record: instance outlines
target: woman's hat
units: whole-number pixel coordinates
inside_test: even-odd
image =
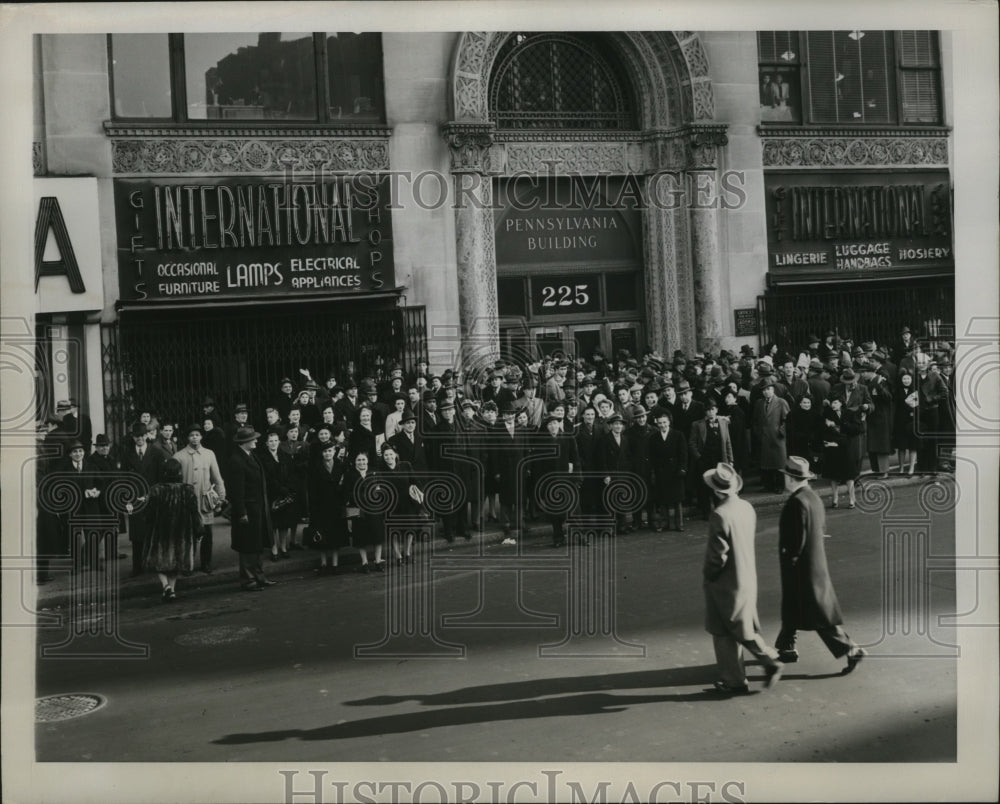
[[[809,463],[806,459],[795,456],[788,456],[785,467],[779,471],[789,477],[799,480],[809,480],[816,479],[817,476],[810,471]]]
[[[177,482],[181,480],[183,472],[182,465],[174,458],[170,458],[162,465],[162,476],[165,482]]]
[[[238,444],[243,444],[260,438],[261,434],[257,432],[251,427],[241,427],[236,433],[233,439],[234,443]]]
[[[724,494],[731,495],[738,493],[743,485],[742,479],[730,463],[721,462],[714,468],[703,473],[703,480],[713,490]]]

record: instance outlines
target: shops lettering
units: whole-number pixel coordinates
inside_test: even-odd
[[[828,254],[825,252],[802,252],[798,253],[774,254],[774,266],[797,265],[824,265],[828,264]]]
[[[281,263],[258,263],[244,264],[240,263],[234,267],[226,266],[227,287],[231,288],[252,287],[273,287],[280,286],[284,280],[281,270]]]
[[[596,248],[598,244],[598,239],[596,235],[584,236],[542,237],[527,237],[527,246],[529,251],[542,250],[579,249]]]
[[[291,273],[336,270],[358,270],[359,266],[355,258],[350,256],[343,257],[330,257],[308,258],[304,259],[294,258],[290,260],[290,269]]]
[[[937,260],[949,257],[951,252],[950,248],[945,247],[939,248],[904,248],[898,249],[898,259],[903,260]]]
[[[236,185],[173,185],[152,187],[158,250],[187,249],[192,250],[301,245],[326,245],[361,242],[354,234],[352,191],[348,183],[332,182],[323,184],[279,183]]]
[[[507,232],[560,231],[586,230],[603,229],[609,230],[618,228],[618,220],[613,216],[574,217],[566,216],[563,217],[508,218],[505,224]]]

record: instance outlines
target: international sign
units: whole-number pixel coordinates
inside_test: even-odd
[[[771,173],[765,179],[770,272],[777,277],[829,279],[900,273],[938,273],[955,270],[952,243],[950,185],[947,171],[914,171],[902,173],[867,172],[830,174],[800,173]]]
[[[190,299],[326,294],[391,289],[394,285],[388,179],[364,174],[349,178],[336,177],[316,182],[165,179],[115,180],[120,292],[122,300],[181,298]]]

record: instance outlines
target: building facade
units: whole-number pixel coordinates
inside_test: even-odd
[[[547,353],[714,351],[774,341],[800,342],[829,328],[857,338],[893,340],[903,325],[932,338],[954,321],[949,36],[931,31],[529,32],[42,35],[35,42],[36,273],[40,364],[52,376],[51,399],[76,396],[99,432],[122,433],[139,408],[154,407],[184,421],[210,393],[223,410],[242,400],[259,409],[284,376],[377,373],[393,361],[477,369],[503,355],[521,358]]]

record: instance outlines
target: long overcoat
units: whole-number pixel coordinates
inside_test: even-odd
[[[670,428],[665,439],[658,431],[650,437],[648,444],[651,479],[651,488],[655,504],[671,506],[681,503],[685,495],[685,480],[688,462],[688,452],[687,443],[682,433],[674,428]]]
[[[882,375],[877,375],[868,383],[868,388],[874,408],[869,414],[867,420],[867,452],[877,454],[887,454],[892,452],[893,419],[894,401],[891,387],[886,377]]]
[[[799,630],[814,630],[840,625],[843,621],[839,603],[829,575],[824,545],[825,513],[822,501],[810,487],[804,486],[790,496],[783,509],[779,521],[779,555],[782,591],[781,615],[783,627]]]
[[[756,513],[750,504],[734,495],[727,498],[716,507],[710,516],[708,539],[703,570],[703,587],[706,605],[705,628],[712,635],[728,635],[739,641],[753,638],[760,630],[757,608],[757,576],[755,562],[755,541]]]
[[[764,398],[757,400],[754,409],[753,430],[758,442],[760,469],[765,470],[779,470],[785,467],[787,456],[785,437],[785,422],[790,411],[788,403],[779,397],[774,395],[769,406]]]
[[[231,504],[231,548],[242,553],[256,553],[272,543],[272,528],[264,471],[256,455],[238,447],[230,460],[229,500]],[[248,522],[240,521],[245,514]]]
[[[214,521],[213,510],[206,501],[205,495],[209,489],[214,489],[221,498],[226,498],[227,491],[216,455],[212,451],[201,446],[197,452],[189,446],[177,452],[173,457],[182,465],[182,481],[193,486],[199,505],[203,525],[212,525]]]
[[[501,504],[515,504],[519,502],[517,498],[519,482],[519,476],[528,448],[524,432],[516,427],[511,436],[504,423],[497,423],[490,432],[489,464],[491,473],[496,480]]]

